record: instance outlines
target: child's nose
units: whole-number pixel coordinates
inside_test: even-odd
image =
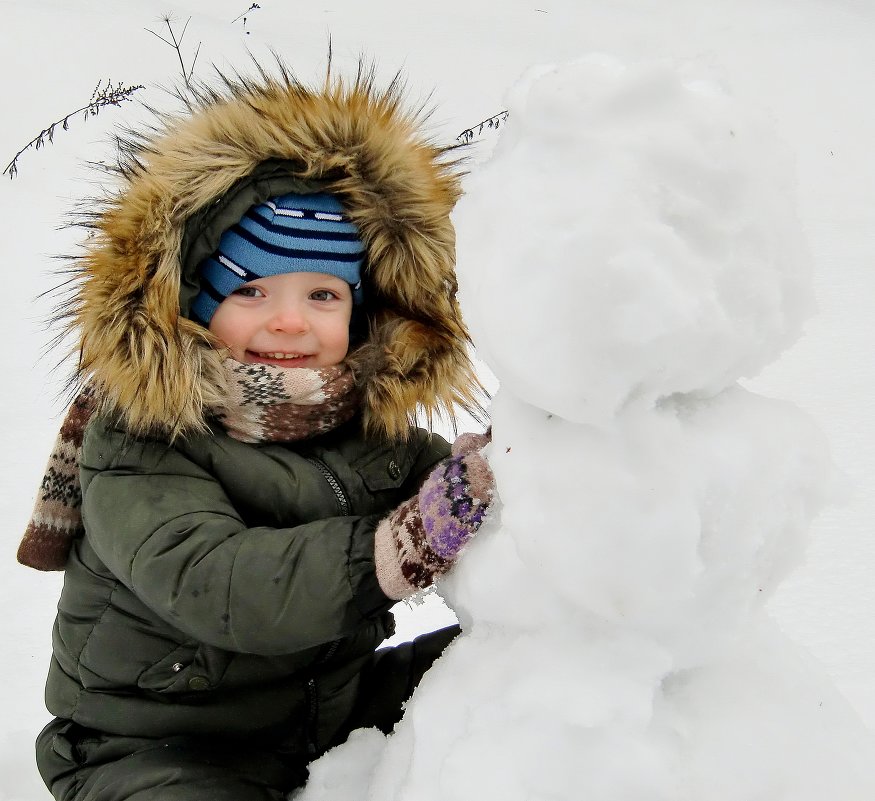
[[[294,305],[284,305],[275,312],[270,321],[269,326],[273,331],[295,333],[305,333],[309,328],[309,324],[307,319],[300,308]]]

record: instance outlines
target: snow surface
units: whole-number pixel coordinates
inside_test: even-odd
[[[806,336],[746,388],[790,400],[810,413],[825,432],[849,495],[842,506],[827,507],[812,527],[807,561],[779,587],[768,606],[783,632],[800,645],[798,653],[761,616],[760,604],[719,609],[719,603],[699,614],[688,603],[688,622],[733,614],[747,634],[697,683],[670,682],[655,714],[663,733],[688,727],[702,746],[689,754],[687,784],[746,780],[754,788],[764,775],[784,775],[793,768],[769,742],[783,740],[787,754],[798,744],[796,764],[801,770],[815,758],[805,737],[814,723],[847,734],[858,724],[819,671],[825,671],[870,726],[875,723],[875,424],[868,403],[874,383],[870,344],[875,336],[875,118],[871,84],[875,11],[867,1],[831,0],[559,0],[538,4],[446,1],[437,6],[376,0],[302,5],[267,2],[248,16],[246,28],[234,20],[250,4],[216,0],[167,5],[164,2],[85,0],[76,4],[3,2],[0,60],[3,66],[5,112],[0,140],[3,164],[43,126],[86,101],[98,79],[147,84],[141,99],[169,105],[163,93],[154,87],[171,83],[176,55],[143,29],[158,29],[161,14],[171,10],[181,23],[192,15],[184,50],[189,56],[202,41],[196,73],[207,76],[209,61],[246,70],[248,49],[263,57],[272,46],[307,79],[323,70],[328,36],[332,37],[336,68],[350,68],[361,51],[378,59],[381,76],[404,66],[414,99],[434,91],[436,135],[446,139],[501,109],[507,89],[534,64],[565,62],[592,51],[611,53],[623,64],[692,62],[728,86],[742,108],[756,108],[790,147],[798,184],[798,211],[813,256],[813,284],[819,313],[806,324]],[[50,300],[33,300],[56,283],[54,254],[72,251],[77,234],[56,227],[74,199],[94,191],[84,159],[113,158],[105,133],[118,121],[135,122],[145,115],[132,104],[85,122],[76,121],[44,151],[24,154],[14,183],[3,180],[4,235],[0,243],[10,285],[0,301],[3,340],[11,344],[5,397],[7,459],[3,461],[0,494],[7,558],[0,567],[0,601],[6,612],[1,660],[0,800],[29,801],[48,797],[33,768],[32,739],[47,719],[41,700],[60,576],[39,575],[13,563],[63,404],[59,396],[64,371],[50,372],[58,356],[43,354]],[[814,502],[818,478],[793,472],[776,446],[800,417],[733,389],[740,403],[748,404],[744,415],[723,411],[726,423],[767,425],[768,414],[778,415],[774,433],[767,427],[758,457],[750,438],[726,445],[719,464],[709,463],[696,478],[701,491],[731,487],[733,465],[756,458],[778,480],[775,491]],[[753,578],[738,567],[764,565],[772,587],[797,554],[751,555],[750,530],[736,550],[724,543],[725,588],[749,599]],[[466,557],[486,617],[494,583],[512,581],[478,539]],[[702,436],[697,445],[682,435],[692,430],[660,418],[665,442],[688,447],[690,459],[708,436],[720,439],[718,407],[694,420]],[[399,607],[402,636],[443,623],[451,614],[432,595],[422,608]],[[558,438],[522,444],[518,437],[507,458],[528,448],[535,459],[560,458],[565,426],[554,417]],[[557,674],[558,687],[574,680],[579,689],[584,668],[597,678],[599,655],[587,649],[570,679]],[[382,736],[362,732],[361,762],[372,767],[385,747]],[[650,467],[660,487],[683,490],[694,462],[670,476]],[[627,457],[645,457],[655,441],[626,431]],[[531,798],[581,797],[576,787],[541,785]],[[537,727],[551,755],[562,756],[549,715]],[[443,711],[454,695],[417,696],[418,717],[437,705]],[[712,353],[714,382],[727,375],[726,353],[716,343]],[[624,395],[611,388],[598,398],[603,421]],[[312,787],[361,775],[315,770]],[[675,656],[683,638],[679,624],[660,633]],[[668,736],[652,740],[655,765],[666,766]],[[488,155],[495,133],[471,150],[472,169]],[[628,722],[644,709],[642,695],[628,694]],[[489,689],[491,677],[477,667],[462,674]],[[761,709],[757,739],[751,738],[748,714],[754,706]],[[817,688],[825,713],[801,704]],[[735,490],[746,495],[759,485],[736,476]],[[773,345],[777,341],[767,313],[756,313]],[[554,646],[572,657],[579,647],[564,638]],[[719,576],[704,572],[699,587],[715,589]],[[415,752],[408,771],[413,777],[427,755]],[[637,374],[652,393],[660,375]],[[638,597],[638,634],[649,622]],[[684,611],[682,593],[670,594],[666,602]],[[591,588],[589,602],[605,598],[603,584]],[[744,354],[745,369],[755,369],[755,348]],[[486,760],[496,753],[486,746],[469,746]],[[730,328],[712,328],[715,344],[721,337],[731,336]],[[597,763],[610,770],[610,743]],[[517,695],[544,693],[521,682]],[[867,779],[851,774],[849,794]],[[820,797],[852,797],[833,787]],[[837,764],[831,751],[817,765]],[[756,661],[745,647],[760,642]],[[572,328],[579,333],[586,324],[580,314]],[[701,360],[701,353],[685,350],[685,359]],[[643,660],[658,674],[658,659]],[[683,578],[683,564],[667,564]],[[710,231],[709,242],[718,243],[720,231]],[[600,654],[603,663],[613,653],[608,647]],[[503,459],[497,442],[491,458]]]

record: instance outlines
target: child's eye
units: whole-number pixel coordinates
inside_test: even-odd
[[[322,302],[331,300],[335,299],[339,296],[333,292],[329,290],[316,290],[310,294],[311,299]]]
[[[245,297],[259,297],[264,295],[257,287],[244,285],[233,291],[233,294]]]

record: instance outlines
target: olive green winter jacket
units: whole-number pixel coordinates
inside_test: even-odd
[[[47,688],[47,705],[53,714],[103,732],[156,737],[192,733],[226,735],[281,729],[284,736],[298,736],[301,754],[322,750],[350,712],[361,664],[391,629],[390,602],[381,591],[374,574],[373,533],[377,520],[413,493],[424,472],[450,450],[442,438],[419,432],[404,445],[363,437],[358,420],[295,448],[278,444],[246,445],[216,430],[168,445],[163,440],[135,439],[99,418],[87,428],[82,457],[83,514],[87,535],[75,545],[68,565],[54,633],[54,653]]]
[[[235,80],[188,98],[183,114],[161,116],[146,135],[119,142],[118,186],[92,207],[87,222],[91,230],[72,278],[72,297],[58,311],[77,345],[79,378],[93,389],[98,411],[85,433],[81,463],[85,535],[73,544],[59,606],[47,693],[49,711],[88,729],[133,736],[275,732],[312,753],[322,749],[350,709],[361,666],[390,627],[389,605],[375,575],[373,538],[377,520],[414,493],[426,470],[448,452],[446,441],[409,426],[415,416],[451,412],[454,404],[476,409],[478,386],[468,355],[469,339],[455,297],[455,239],[449,215],[459,195],[459,175],[447,152],[421,131],[421,117],[404,110],[398,83],[379,93],[366,69],[349,81],[332,78],[316,89],[303,86],[282,69],[278,77]],[[209,417],[227,395],[222,346],[186,313],[198,285],[198,264],[249,205],[304,184],[337,194],[360,232],[368,253],[363,272],[365,333],[347,357],[362,399],[361,415],[334,431],[295,445],[242,443],[228,437]]]

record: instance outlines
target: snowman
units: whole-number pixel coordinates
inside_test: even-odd
[[[595,54],[567,64],[532,69],[508,95],[509,120],[489,160],[473,168],[455,215],[460,298],[478,353],[500,384],[491,404],[492,441],[485,452],[498,481],[492,515],[439,588],[464,630],[425,677],[392,736],[362,730],[314,764],[303,801],[577,801],[871,801],[875,796],[875,741],[817,664],[780,631],[765,603],[802,555],[808,526],[833,493],[834,478],[826,444],[810,419],[790,404],[754,394],[742,385],[796,341],[812,311],[809,258],[794,210],[792,164],[766,122],[693,65],[664,62],[633,65]]]

